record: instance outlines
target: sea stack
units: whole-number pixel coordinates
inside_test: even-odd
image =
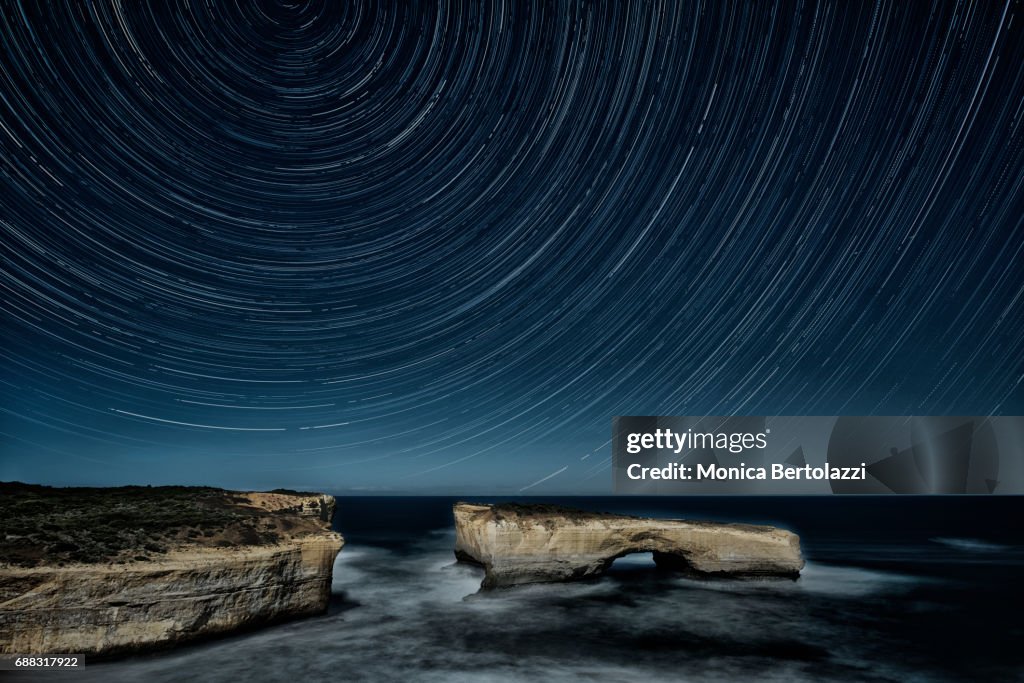
[[[323,613],[328,606],[334,561],[344,542],[330,527],[335,504],[333,496],[282,491],[254,493],[195,487],[125,487],[113,489],[59,489],[19,484],[0,484],[0,517],[0,654],[70,653],[109,656],[157,648],[293,618]]]
[[[804,565],[798,536],[792,532],[768,526],[645,518],[590,512],[550,505],[484,504],[457,503],[454,507],[456,531],[456,558],[481,565],[487,571],[481,587],[492,588],[531,583],[576,580],[599,575],[617,558],[631,553],[652,552],[657,566],[702,577],[745,578],[774,577],[796,578]]]

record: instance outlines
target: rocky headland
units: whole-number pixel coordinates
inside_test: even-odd
[[[0,653],[76,653],[107,656],[140,651],[324,612],[328,604],[334,559],[344,543],[342,537],[330,529],[336,501],[329,495],[288,491],[238,492],[202,487],[55,488],[6,483],[0,485]]]
[[[572,580],[600,575],[617,558],[631,553],[652,552],[657,566],[703,577],[797,577],[803,566],[798,535],[791,532],[767,526],[643,518],[582,511],[558,506],[506,504],[494,505],[459,503],[454,506],[456,533],[456,558],[481,565],[486,572],[482,587],[491,588],[530,583]]]

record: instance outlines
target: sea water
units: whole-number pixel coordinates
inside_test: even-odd
[[[80,672],[25,676],[25,680],[128,681],[406,681],[942,681],[1017,680],[1024,677],[1022,610],[1024,606],[1024,544],[1019,527],[1021,500],[988,498],[542,498],[535,501],[649,516],[771,523],[799,532],[808,563],[799,580],[701,581],[655,570],[650,554],[621,557],[603,578],[577,583],[536,585],[479,593],[482,569],[454,562],[451,498],[340,498],[336,525],[347,541],[335,564],[332,602],[327,614],[170,651],[105,663],[90,663]]]

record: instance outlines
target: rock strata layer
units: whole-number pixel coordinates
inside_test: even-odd
[[[36,654],[73,653],[112,655],[154,648],[325,611],[329,600],[334,559],[344,544],[341,536],[329,529],[335,503],[332,497],[318,494],[244,493],[226,492],[232,504],[243,507],[257,525],[278,524],[273,536],[263,536],[258,543],[205,547],[200,543],[185,543],[139,561],[55,563],[44,558],[34,566],[0,565],[0,653]]]
[[[545,505],[488,505],[459,503],[454,506],[457,559],[482,565],[486,572],[482,587],[491,588],[531,583],[581,579],[601,574],[617,558],[631,553],[652,552],[657,566],[705,577],[797,577],[803,566],[798,535],[791,532],[767,526],[641,518],[590,512]]]

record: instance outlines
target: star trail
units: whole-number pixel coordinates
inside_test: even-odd
[[[0,72],[0,289],[4,341],[0,371],[0,478],[63,484],[179,483],[344,490],[594,492],[610,490],[610,421],[617,414],[1007,414],[1024,409],[1024,47],[1022,2],[636,3],[481,2],[463,3],[179,2],[4,3]]]

